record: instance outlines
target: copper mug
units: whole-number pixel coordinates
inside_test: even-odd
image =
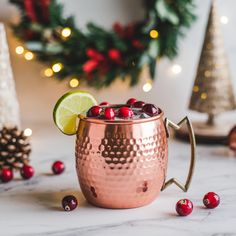
[[[161,190],[174,183],[184,191],[188,190],[192,178],[195,160],[195,139],[191,123],[187,117],[186,117],[176,125],[167,119],[163,119],[163,111],[159,115],[145,119],[109,121],[79,116],[80,120],[77,132],[76,147],[76,165],[77,173],[81,189],[87,201],[96,206],[107,208],[133,208],[143,206],[150,203],[157,197]],[[185,185],[182,184],[174,178],[171,179],[166,182],[166,178],[168,157],[168,144],[167,139],[169,136],[168,126],[179,129],[183,123],[186,123],[188,128],[191,146],[191,158],[188,176]]]

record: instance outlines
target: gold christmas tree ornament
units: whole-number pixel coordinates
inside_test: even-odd
[[[212,1],[203,44],[196,75],[195,81],[192,89],[192,93],[189,106],[189,109],[202,113],[208,114],[208,120],[205,122],[194,122],[194,128],[197,139],[201,141],[214,143],[225,140],[229,131],[232,126],[229,124],[217,124],[217,119],[215,119],[217,115],[236,109],[235,96],[234,98],[233,88],[230,77],[229,67],[224,48],[223,37],[220,27],[220,19],[217,13],[215,1]]]
[[[223,42],[223,38],[222,34],[220,30],[220,23],[218,15],[216,9],[215,3],[213,0],[211,7],[209,18],[202,50],[198,67],[192,95],[190,102],[189,109],[197,111],[203,113],[207,113],[209,117],[208,122],[209,125],[214,125],[214,116],[227,111],[235,109],[236,107],[230,76],[228,64],[224,49]]]

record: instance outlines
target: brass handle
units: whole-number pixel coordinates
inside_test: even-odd
[[[167,134],[167,137],[169,137],[169,126],[175,129],[175,130],[179,130],[185,122],[187,125],[189,135],[191,147],[191,157],[188,175],[185,184],[180,183],[176,178],[172,178],[165,182],[162,188],[162,191],[173,183],[175,184],[185,192],[187,192],[188,189],[190,185],[193,175],[195,163],[195,156],[196,144],[195,137],[192,125],[190,121],[187,116],[185,118],[181,120],[177,125],[166,118],[164,122]]]

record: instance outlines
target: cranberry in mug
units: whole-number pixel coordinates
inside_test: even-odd
[[[147,118],[152,117],[161,113],[161,111],[156,105],[142,102],[142,106],[136,107],[134,102],[133,105],[127,104],[112,105],[108,105],[102,106],[103,105],[95,106],[91,107],[87,113],[87,117],[91,117],[99,119],[116,120],[130,119],[132,120],[139,119],[143,119]]]

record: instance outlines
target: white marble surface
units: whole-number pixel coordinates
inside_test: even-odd
[[[197,160],[195,174],[189,193],[184,193],[175,186],[171,186],[166,190],[151,204],[145,207],[127,210],[112,210],[93,207],[86,202],[80,192],[75,171],[73,150],[74,137],[67,137],[59,133],[52,125],[34,125],[32,140],[33,144],[32,163],[36,170],[36,175],[30,181],[23,181],[17,175],[14,181],[7,184],[0,184],[0,236],[7,236],[15,235],[19,236],[54,235],[52,236],[77,235],[81,236],[132,235],[140,236],[147,235],[184,235],[188,236],[211,235],[217,236],[224,235],[236,235],[236,157],[231,156],[226,147],[214,146],[215,147],[197,146]],[[177,177],[182,180],[186,177],[189,155],[189,148],[187,144],[171,140],[170,145],[170,157],[168,175]],[[194,211],[189,217],[178,217],[175,212],[175,203],[181,198],[190,198],[194,204]],[[209,191],[215,191],[221,196],[221,204],[217,209],[211,210],[202,207],[202,196]],[[74,194],[79,200],[81,206],[72,212],[64,212],[60,206],[61,198],[67,194]],[[64,161],[66,165],[66,172],[59,176],[51,176],[51,163],[58,159]]]

